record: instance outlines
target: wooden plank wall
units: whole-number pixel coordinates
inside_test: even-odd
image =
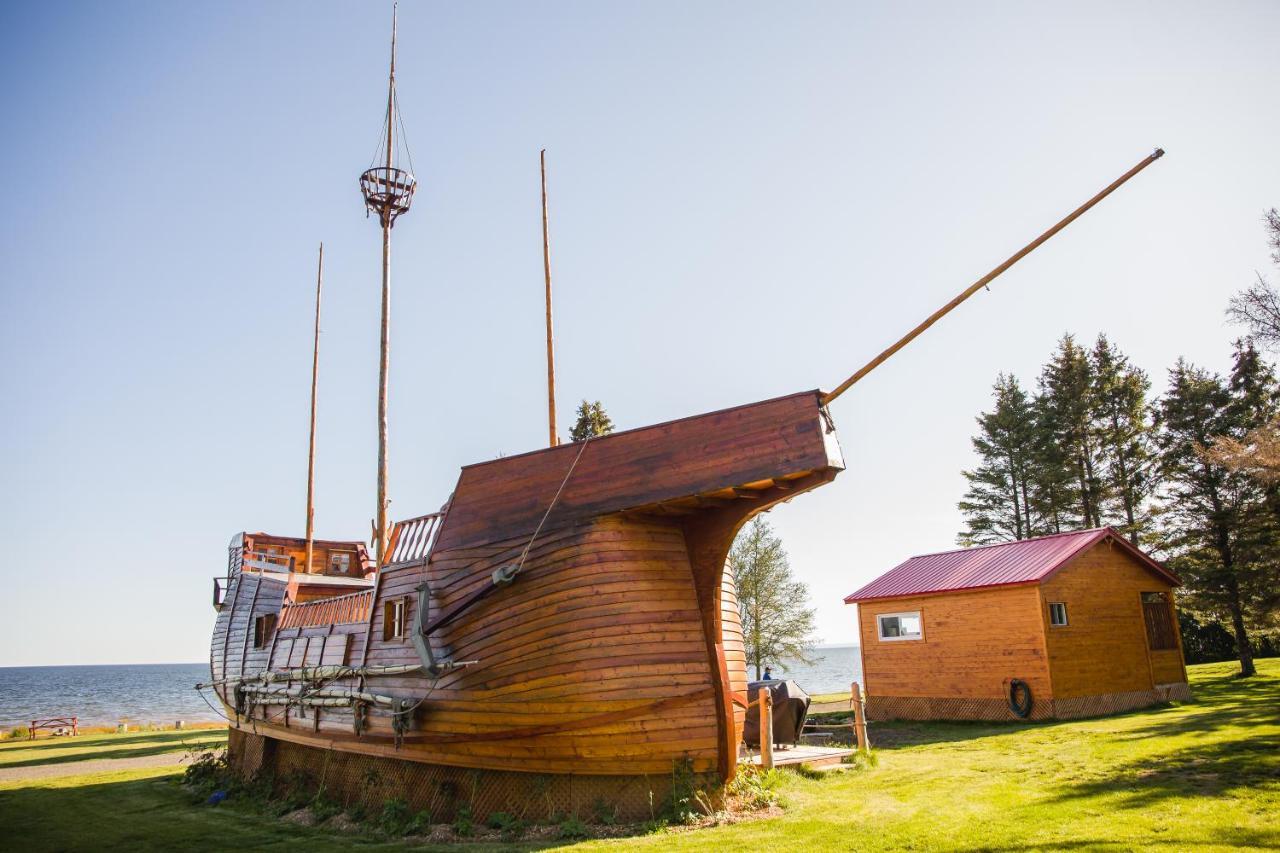
[[[1037,702],[1053,697],[1046,654],[1043,647],[1038,588],[1032,585],[951,593],[858,604],[865,684],[868,695],[887,697],[925,697],[1006,700],[1006,679],[1017,678],[1029,683]],[[876,615],[907,611],[921,611],[924,639],[917,641],[882,641],[877,637]]]
[[[241,573],[233,579],[223,607],[216,620],[211,643],[211,673],[214,680],[261,671],[266,667],[270,653],[270,640],[265,648],[255,649],[253,645],[254,619],[260,615],[278,613],[283,603],[286,583],[265,579],[256,573]],[[218,690],[225,703],[228,698],[224,691]]]
[[[1140,594],[1144,592],[1164,592],[1172,596],[1171,585],[1146,569],[1123,549],[1102,541],[1071,561],[1041,585],[1041,610],[1052,672],[1054,697],[1065,699],[1081,696],[1149,690],[1155,684],[1185,681],[1180,648],[1164,652],[1149,652]],[[1048,602],[1066,602],[1069,624],[1064,627],[1048,626]]]
[[[763,480],[844,466],[833,434],[828,432],[820,410],[819,392],[813,391],[615,434],[590,442],[548,523],[548,528],[611,512]],[[533,531],[581,447],[569,444],[464,467],[438,538],[437,550],[445,551],[509,538]]]
[[[721,638],[729,679],[730,691],[742,698],[746,697],[749,678],[747,669],[744,638],[736,586],[732,571],[726,566],[723,575],[721,589]],[[734,727],[733,744],[741,743],[746,711],[740,704],[734,703]]]
[[[397,756],[456,766],[509,769],[516,763],[536,771],[603,775],[671,772],[672,762],[688,755],[698,772],[714,770],[718,759],[718,730],[710,664],[682,532],[674,522],[609,517],[564,528],[539,539],[518,581],[474,606],[465,619],[443,630],[433,646],[440,657],[479,661],[479,665],[446,675],[429,691],[414,728]],[[405,595],[416,608],[417,585],[428,575],[436,592],[432,615],[490,581],[491,570],[517,557],[526,540],[521,538],[479,547],[435,552],[428,569],[409,567],[385,572],[380,602]],[[375,609],[368,660],[370,665],[418,662],[409,639],[383,640],[383,606]],[[424,680],[411,677],[374,679],[369,683],[377,692],[415,698],[423,696]],[[566,730],[498,740],[465,740],[467,736],[544,726],[562,726]],[[573,726],[586,718],[642,710],[663,701],[676,704],[584,729]],[[318,728],[338,733],[350,719],[326,713]],[[372,734],[389,735],[389,717],[372,715]],[[360,751],[379,751],[366,740]]]

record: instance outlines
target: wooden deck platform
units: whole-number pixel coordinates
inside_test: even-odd
[[[839,766],[845,757],[853,754],[856,750],[849,748],[839,748],[801,744],[784,748],[774,747],[774,767],[802,765],[812,768],[821,768]],[[746,761],[756,766],[760,766],[760,754],[752,753]]]

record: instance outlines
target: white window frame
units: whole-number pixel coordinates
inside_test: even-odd
[[[1066,602],[1049,602],[1048,607],[1049,625],[1052,627],[1068,627],[1070,623],[1069,621],[1068,608]],[[1054,619],[1054,608],[1060,606],[1062,610],[1063,622],[1057,622]]]
[[[878,639],[884,642],[909,641],[918,641],[923,640],[923,621],[921,611],[904,611],[902,612],[885,613],[876,615],[876,624]],[[883,620],[896,617],[900,619],[904,617],[915,618],[919,624],[919,634],[903,636],[886,636],[884,632]]]

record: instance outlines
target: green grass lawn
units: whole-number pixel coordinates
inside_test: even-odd
[[[976,850],[1280,849],[1280,660],[1263,660],[1258,678],[1232,678],[1233,664],[1192,666],[1194,703],[1083,721],[1033,724],[886,724],[872,728],[878,759],[874,768],[838,772],[815,780],[785,773],[782,792],[787,808],[780,816],[697,830],[677,830],[621,840],[579,842],[580,849],[774,849],[781,844],[802,845],[805,850]],[[301,846],[317,851],[357,848],[395,849],[397,843],[295,826],[242,807],[192,805],[173,768],[0,784],[0,827],[26,849],[222,849],[238,846]],[[126,736],[104,736],[103,752],[119,749]],[[8,743],[0,752],[0,766],[22,748]],[[135,747],[149,750],[158,744],[141,741]]]
[[[226,729],[195,729],[182,731],[174,730],[120,734],[98,734],[73,737],[40,738],[36,740],[14,739],[0,741],[0,768],[9,768],[55,764],[93,759],[135,758],[174,752],[176,764],[185,750],[193,746],[226,742]]]

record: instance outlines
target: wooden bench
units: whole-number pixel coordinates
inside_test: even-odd
[[[32,720],[28,730],[29,739],[35,739],[37,731],[41,729],[55,730],[55,733],[60,733],[64,730],[69,729],[72,736],[78,736],[78,717],[73,716],[69,717],[37,719]]]

